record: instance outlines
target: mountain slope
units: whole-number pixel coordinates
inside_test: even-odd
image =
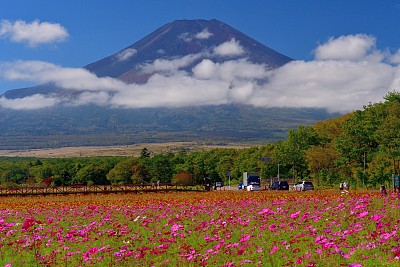
[[[111,85],[116,84],[120,86],[111,90],[94,88],[70,88],[51,82],[33,87],[11,90],[3,94],[3,99],[17,100],[36,95],[42,95],[43,99],[50,98],[57,104],[45,108],[28,110],[16,110],[0,108],[0,149],[24,149],[48,147],[99,145],[117,145],[152,142],[187,141],[196,141],[216,143],[237,142],[269,142],[285,138],[287,131],[300,125],[309,125],[326,118],[336,116],[321,109],[268,108],[251,106],[246,100],[249,91],[257,92],[261,84],[268,83],[268,78],[264,75],[266,70],[277,68],[293,60],[273,50],[231,27],[217,20],[178,20],[163,26],[132,45],[100,60],[85,66],[83,71],[95,74],[95,79],[113,78]],[[133,101],[135,105],[124,105],[124,101]],[[204,65],[213,67],[205,73]],[[122,93],[118,98],[123,101],[118,103],[115,97]],[[222,68],[221,72],[217,74],[217,68]],[[154,88],[154,81],[159,81]],[[84,99],[92,100],[84,103]],[[199,72],[199,66],[204,67]]]
[[[150,64],[162,63],[166,61],[180,64],[179,69],[191,73],[193,67],[203,60],[208,59],[215,63],[222,63],[228,60],[235,60],[244,58],[255,64],[262,64],[267,68],[276,68],[293,60],[264,45],[226,24],[217,20],[178,20],[171,23],[166,24],[132,45],[116,53],[91,64],[87,64],[84,68],[100,77],[112,77],[129,84],[136,83],[141,84],[146,83],[151,76],[156,73],[164,73],[170,71],[167,66],[154,70],[149,68]],[[9,99],[21,98],[37,94],[47,95],[51,94],[74,97],[78,90],[67,90],[70,88],[61,88],[52,83],[43,85],[6,91],[3,96]],[[243,50],[236,54],[228,53],[213,53],[215,48],[230,41],[235,41]],[[83,87],[81,91],[86,91]]]
[[[281,54],[271,49],[242,33],[224,23],[217,20],[197,20],[193,21],[185,20],[179,20],[163,26],[134,44],[124,49],[119,52],[94,63],[85,66],[85,68],[101,77],[108,76],[118,78],[128,83],[144,81],[138,79],[140,72],[138,68],[141,64],[159,59],[180,57],[186,55],[195,54],[206,52],[214,47],[232,39],[236,40],[245,48],[245,52],[250,61],[256,63],[265,64],[273,68],[281,66],[292,60],[288,57]],[[224,62],[227,58],[222,56],[208,55],[203,55],[184,69],[189,70],[194,65],[206,57],[215,62]],[[125,60],[118,59],[126,51],[133,51],[134,55]],[[239,58],[230,56],[230,59]]]

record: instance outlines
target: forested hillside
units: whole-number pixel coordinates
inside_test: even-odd
[[[277,176],[279,167],[280,177],[284,179],[300,179],[313,178],[317,187],[335,186],[340,182],[346,180],[354,187],[370,186],[375,187],[385,183],[389,185],[394,169],[394,160],[400,160],[400,93],[392,92],[387,95],[381,103],[369,104],[361,111],[356,111],[344,116],[319,122],[311,126],[301,126],[294,130],[290,130],[287,139],[271,144],[243,149],[215,149],[193,152],[182,149],[179,153],[154,154],[144,148],[140,157],[111,157],[44,159],[32,158],[0,158],[0,181],[3,186],[50,184],[57,185],[86,184],[109,184],[167,182],[200,184],[205,177],[210,177],[215,181],[227,181],[227,173],[230,172],[232,180],[240,180],[244,171],[253,171],[260,172],[262,177],[268,178]]]
[[[265,108],[260,108],[247,105],[212,105],[195,107],[169,108],[121,109],[92,106],[76,107],[58,107],[29,111],[13,111],[0,108],[0,150],[21,150],[43,148],[53,148],[73,146],[101,146],[124,145],[138,143],[148,143],[200,141],[219,143],[236,142],[272,142],[286,138],[288,129],[293,129],[300,125],[312,125],[317,121],[338,116],[338,114],[329,114],[325,109]]]

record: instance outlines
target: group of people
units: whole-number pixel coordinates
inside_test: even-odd
[[[349,190],[349,183],[345,181],[346,182],[341,182],[340,185],[340,191],[347,190]]]

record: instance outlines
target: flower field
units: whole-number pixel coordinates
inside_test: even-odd
[[[228,191],[173,193],[55,196],[45,197],[9,197],[0,199],[0,266],[285,266],[400,266],[400,226],[399,197],[393,194],[383,197],[377,192],[358,191],[345,195],[330,190],[310,192],[248,192]]]

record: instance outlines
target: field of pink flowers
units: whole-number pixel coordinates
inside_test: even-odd
[[[253,192],[215,191],[211,192],[129,194],[73,196],[29,197],[9,197],[0,199],[0,266],[215,266],[400,266],[400,226],[399,197],[393,194],[383,197],[377,192],[353,192],[343,196],[335,191],[295,192]]]

